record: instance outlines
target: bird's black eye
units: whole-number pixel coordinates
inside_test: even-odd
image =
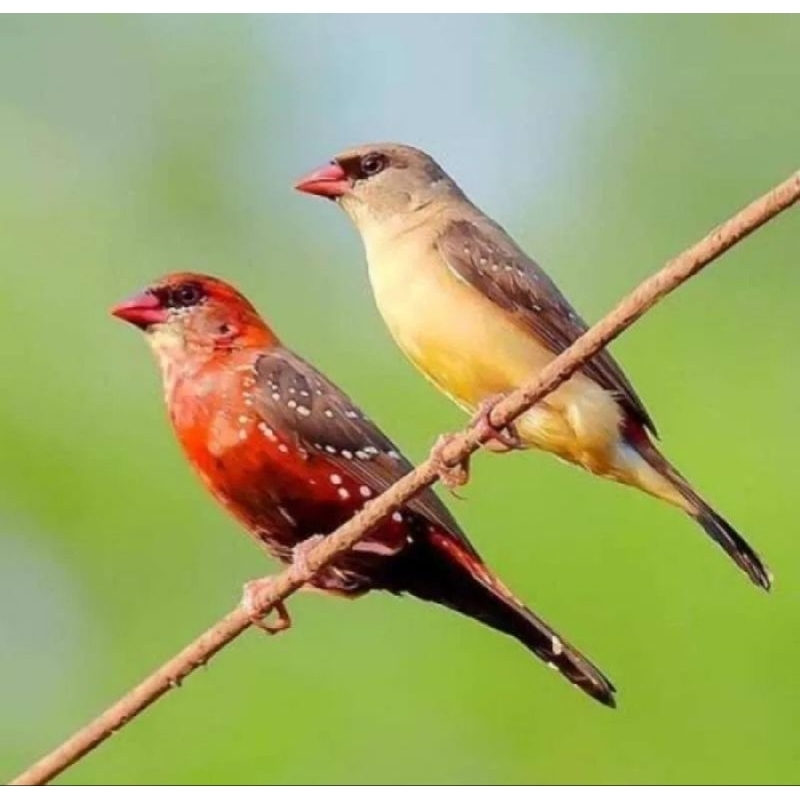
[[[377,152],[372,152],[362,157],[360,163],[360,172],[366,177],[370,177],[375,175],[382,171],[386,166],[388,161],[385,155]]]
[[[203,290],[197,283],[187,282],[176,287],[170,291],[168,298],[168,303],[171,307],[178,308],[190,307],[198,304],[205,296]]]

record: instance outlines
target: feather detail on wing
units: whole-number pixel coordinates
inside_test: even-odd
[[[587,324],[575,311],[553,282],[539,266],[519,249],[500,227],[491,224],[461,220],[450,223],[443,231],[436,243],[438,250],[450,269],[461,279],[512,316],[555,354],[561,353],[589,329]],[[611,392],[626,411],[655,435],[655,425],[637,394],[620,367],[608,351],[604,349],[582,367],[582,372],[607,391]]]
[[[397,449],[392,442],[342,391],[304,360],[285,348],[275,348],[259,357],[255,365],[257,392],[256,409],[267,421],[280,429],[293,431],[310,458],[322,459],[371,490],[374,495],[382,493],[401,477],[412,470],[412,465]],[[476,553],[445,506],[432,490],[427,490],[408,502],[406,507],[448,533],[478,559]]]

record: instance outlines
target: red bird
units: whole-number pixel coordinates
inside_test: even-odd
[[[379,494],[412,468],[391,442],[337,387],[301,358],[285,348],[247,300],[231,286],[215,278],[187,273],[169,275],[113,309],[112,314],[143,329],[161,367],[169,415],[185,454],[210,491],[270,554],[286,564],[302,558],[304,547],[344,523],[371,498]],[[614,706],[614,687],[597,668],[512,595],[489,570],[438,497],[430,489],[414,499],[329,566],[311,578],[313,587],[352,598],[376,588],[441,604],[515,638],[585,692],[608,706]],[[253,597],[269,578],[246,585],[244,605],[252,609]],[[269,629],[274,632],[291,624],[285,608],[280,607],[280,624]]]

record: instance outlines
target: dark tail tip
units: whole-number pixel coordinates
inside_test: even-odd
[[[609,708],[616,709],[617,705],[616,697],[613,693],[609,693],[601,697],[596,698],[604,705]]]
[[[567,648],[564,659],[557,659],[550,663],[581,690],[605,706],[611,708],[616,708],[617,704],[615,694],[616,690],[613,684],[592,664],[579,653],[571,648]]]
[[[772,575],[769,569],[746,541],[729,523],[706,504],[702,502],[699,510],[694,516],[710,537],[716,541],[748,576],[751,581],[768,592],[772,585]]]
[[[580,688],[600,703],[605,706],[612,709],[616,709],[617,703],[615,692],[615,688],[609,682],[606,685],[580,686]]]
[[[522,606],[516,610],[521,624],[509,630],[519,641],[578,688],[597,701],[610,708],[616,708],[615,686],[595,665],[578,650],[564,640],[547,626],[527,608]]]

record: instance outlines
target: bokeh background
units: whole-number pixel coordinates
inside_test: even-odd
[[[165,423],[159,378],[140,335],[107,316],[110,304],[164,272],[187,267],[225,276],[247,292],[289,343],[346,388],[414,460],[425,455],[437,432],[460,426],[463,416],[424,382],[395,350],[372,304],[359,241],[336,207],[291,192],[292,180],[345,146],[371,140],[406,140],[434,153],[475,200],[505,224],[549,270],[588,319],[595,320],[640,279],[799,165],[798,18],[268,17],[3,17],[0,23],[0,315],[0,773],[7,779],[89,719],[237,602],[242,582],[274,569],[191,476]],[[365,783],[792,782],[800,780],[800,539],[798,535],[798,316],[800,218],[793,211],[756,234],[650,314],[613,347],[658,421],[668,453],[765,556],[778,578],[772,597],[756,591],[689,521],[657,502],[539,455],[480,456],[464,501],[446,499],[488,561],[516,591],[604,667],[621,690],[616,713],[594,705],[508,639],[433,606],[379,595],[350,603],[308,594],[291,600],[296,628],[275,640],[250,632],[144,716],[64,775],[61,782]]]

